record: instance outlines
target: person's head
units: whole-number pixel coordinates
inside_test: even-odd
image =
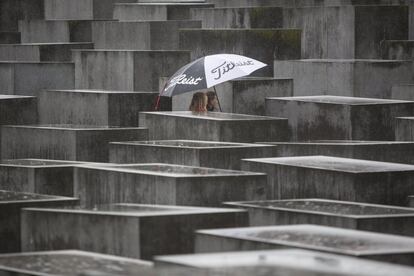
[[[207,106],[208,99],[206,94],[202,92],[197,92],[193,94],[193,97],[190,105],[189,110],[195,112],[206,112],[207,110],[206,106]]]
[[[207,110],[212,111],[217,110],[218,108],[218,100],[215,92],[213,91],[207,91],[206,94],[208,98],[207,106]]]

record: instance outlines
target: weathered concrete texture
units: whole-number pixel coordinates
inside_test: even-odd
[[[203,20],[203,28],[296,28],[302,30],[302,45],[301,58],[377,58],[381,57],[379,43],[385,39],[408,39],[409,6],[350,6],[291,8],[263,7],[241,8],[202,9],[193,11],[192,17]]]
[[[265,97],[288,97],[293,96],[293,81],[290,79],[281,79],[253,77],[249,77],[230,81],[217,85],[216,88],[222,111],[228,113],[234,113],[256,115],[265,116]],[[172,97],[173,111],[184,111],[188,110],[192,97],[192,93],[185,93]]]
[[[58,251],[50,251],[23,253],[5,254],[0,255],[0,272],[2,275],[17,274],[22,276],[37,275],[60,275],[64,276],[77,275],[108,275],[131,276],[137,276],[152,275],[152,263],[145,261],[115,256],[75,250],[60,250]]]
[[[410,267],[381,262],[360,259],[334,254],[322,253],[317,251],[313,251],[297,249],[281,249],[277,250],[267,250],[240,252],[233,252],[213,253],[159,256],[155,258],[155,268],[163,272],[160,276],[168,276],[171,271],[180,268],[192,268],[194,275],[208,275],[205,270],[211,270],[211,274],[222,273],[218,275],[235,275],[248,276],[255,275],[259,276],[274,275],[311,276],[346,275],[387,276],[391,275],[398,276],[405,276],[413,273],[414,269]]]
[[[18,32],[18,20],[27,19],[40,19],[44,18],[43,9],[43,4],[44,0],[0,0],[0,32]]]
[[[241,167],[241,159],[246,158],[272,157],[277,156],[277,146],[253,144],[230,143],[193,140],[163,140],[159,141],[144,141],[114,142],[109,145],[109,162],[118,163],[167,163],[193,166],[239,170]]]
[[[38,116],[37,105],[37,99],[32,96],[4,95],[0,95],[0,125],[13,124],[33,124],[37,123]]]
[[[179,28],[201,28],[201,21],[191,20],[175,20],[173,21],[150,21],[128,22],[106,21],[97,21],[92,23],[92,41],[97,49],[116,49],[139,50],[179,50]]]
[[[0,239],[2,240],[0,248],[0,253],[13,252],[20,252],[21,248],[21,227],[20,214],[21,208],[30,207],[47,207],[68,206],[77,204],[77,199],[61,197],[56,197],[36,194],[18,193],[8,191],[0,190]]]
[[[21,37],[20,33],[18,32],[0,32],[0,43],[3,44],[11,44],[20,43],[21,41],[20,37]]]
[[[74,183],[73,176],[74,166],[81,163],[79,162],[42,159],[13,159],[11,160],[4,160],[0,161],[0,189],[18,192],[26,192],[42,194],[65,196],[73,197],[73,187]]]
[[[8,62],[4,61],[0,61],[0,90],[2,94],[18,94],[23,95],[36,96],[38,92],[44,89],[52,89],[56,88],[63,89],[73,89],[75,84],[75,78],[74,65],[73,63],[53,62],[26,62],[12,61]]]
[[[414,41],[412,40],[386,40],[381,43],[381,49],[382,57],[383,59],[392,60],[402,60],[413,59],[414,57]]]
[[[414,224],[414,208],[404,208],[386,205],[377,205],[342,201],[338,201],[319,199],[298,199],[294,200],[275,200],[225,203],[225,205],[231,207],[246,209],[249,214],[249,226],[277,225],[298,224],[313,224],[338,227],[392,234],[410,236],[414,236],[413,230]]]
[[[191,50],[191,58],[194,59],[211,54],[227,53],[238,54],[250,57],[268,64],[269,65],[253,73],[253,75],[260,76],[273,76],[273,60],[301,59],[300,51],[301,47],[301,30],[297,29],[197,29],[180,29],[180,49]]]
[[[72,61],[72,54],[71,49],[93,49],[93,43],[69,43],[47,44],[39,44],[35,43],[33,44],[16,44],[0,45],[0,60],[13,61],[31,61],[35,62],[54,61],[58,62],[59,61]]]
[[[24,20],[19,22],[19,30],[21,33],[21,39],[22,43],[58,43],[81,42],[92,42],[92,33],[91,26],[93,21],[89,20]]]
[[[22,251],[30,251],[67,249],[78,249],[96,252],[150,260],[154,255],[167,254],[192,253],[194,249],[194,230],[205,228],[222,228],[247,226],[247,214],[244,210],[233,209],[188,207],[133,204],[117,204],[113,205],[94,206],[96,208],[68,209],[58,209],[32,208],[22,210]]]
[[[277,145],[277,156],[280,157],[297,156],[318,155],[333,156],[349,158],[369,160],[399,163],[414,164],[413,155],[414,157],[414,142],[392,141],[367,141],[345,140],[313,140],[315,141],[297,142],[265,142],[265,144]]]
[[[112,19],[113,17],[114,3],[127,3],[136,2],[136,0],[45,0],[44,7],[44,16],[46,20],[85,20],[108,19]]]
[[[158,91],[159,81],[159,77],[172,75],[182,66],[190,62],[190,51],[149,51],[111,50],[75,50],[73,53],[73,59],[75,63],[76,74],[75,81],[77,89],[99,89],[129,91]]]
[[[189,111],[176,111],[172,112],[142,112],[140,115],[140,126],[149,128],[149,140],[169,140],[174,139],[197,140],[226,141],[224,142],[241,142],[276,141],[288,141],[288,126],[287,119],[281,118],[246,115],[214,112],[197,113],[193,113]]]
[[[139,122],[139,111],[152,111],[158,93],[150,92],[111,91],[102,90],[44,90],[39,93],[39,124],[65,124],[84,125],[107,126],[117,126],[128,127],[138,126]]]
[[[215,6],[213,4],[205,3],[168,3],[165,1],[162,3],[146,3],[124,4],[115,4],[114,9],[114,19],[122,21],[130,21],[173,20],[189,20],[191,17],[190,13],[190,9],[195,8],[199,9],[202,8],[211,8]]]
[[[392,100],[368,98],[350,97],[324,95],[324,96],[291,97],[271,98],[266,98],[266,116],[287,117],[291,135],[291,139],[297,141],[324,139],[351,140],[381,140],[390,141],[395,140],[395,129],[396,121],[395,117],[414,115],[414,102],[398,100]]]
[[[394,99],[406,100],[410,101],[414,101],[414,84],[402,84],[398,85],[394,85],[392,88],[392,93],[391,98]]]
[[[409,207],[414,207],[414,196],[410,195],[409,198]]]
[[[283,28],[283,8],[279,7],[248,7],[245,5],[236,5],[241,7],[221,8],[195,9],[191,9],[190,13],[193,20],[202,20],[202,28],[244,28],[248,29],[253,28]]]
[[[359,1],[351,0],[288,0],[208,0],[209,3],[213,3],[217,7],[253,7],[260,6],[295,7],[318,6],[331,6],[354,5],[407,5],[411,3],[411,0],[357,0]]]
[[[41,158],[63,160],[107,162],[108,158],[108,143],[114,141],[147,140],[148,134],[148,130],[144,128],[130,127],[132,128],[116,128],[100,126],[54,125],[30,125],[25,126],[1,126],[1,151],[3,159],[28,158]]]
[[[322,156],[305,156],[299,157],[262,158],[256,159],[243,159],[242,170],[262,172],[267,174],[268,190],[273,191],[267,195],[269,199],[314,198],[320,198],[349,201],[407,206],[407,195],[414,194],[414,187],[412,183],[414,175],[414,166],[395,163],[379,162],[356,159]]]
[[[293,78],[294,82],[294,96],[324,95],[332,95],[362,97],[377,98],[391,98],[391,87],[396,84],[407,83],[413,83],[412,65],[412,61],[369,60],[358,60],[310,59],[308,60],[284,61],[275,60],[274,65],[274,77]]]
[[[196,231],[196,237],[195,252],[215,252],[268,249],[295,248],[308,249],[351,256],[413,266],[414,252],[414,238],[356,230],[344,229],[334,227],[300,224],[302,225],[267,226],[238,228],[203,230]]]
[[[75,171],[75,195],[79,196],[81,206],[92,207],[98,204],[103,204],[123,202],[132,203],[161,204],[195,206],[220,206],[224,201],[264,199],[266,194],[266,175],[259,173],[255,173],[227,170],[154,163],[146,164],[116,165],[103,167],[89,166],[76,166]]]
[[[414,125],[414,117],[400,117],[396,118],[397,122],[395,132],[395,139],[398,141],[414,141],[414,133],[413,129]]]

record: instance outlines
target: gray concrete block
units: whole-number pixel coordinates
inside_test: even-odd
[[[197,29],[180,29],[180,49],[191,50],[191,58],[196,59],[206,55],[224,53],[229,53],[247,56],[268,64],[268,66],[261,69],[252,74],[256,76],[273,76],[273,61],[278,60],[301,59],[300,51],[301,45],[301,30],[297,29]]]
[[[23,95],[36,96],[38,92],[44,89],[73,89],[75,84],[75,80],[74,63],[55,62],[40,62],[0,61],[0,91],[4,94],[18,94]]]
[[[166,163],[202,167],[217,168],[235,170],[240,170],[241,166],[241,159],[245,158],[276,157],[277,147],[275,146],[254,144],[230,143],[193,140],[160,140],[158,141],[142,141],[114,142],[109,145],[109,162],[116,163]]]
[[[196,231],[196,237],[195,252],[215,252],[249,250],[294,248],[307,249],[381,261],[407,265],[413,265],[414,252],[414,238],[356,230],[345,229],[333,227],[301,224],[299,225],[269,226],[221,229],[203,230]]]
[[[10,160],[0,160],[0,189],[18,192],[25,192],[41,194],[55,195],[73,197],[73,187],[74,183],[73,176],[74,166],[83,162],[42,159],[12,159]]]
[[[395,135],[395,139],[398,141],[414,141],[414,133],[413,129],[414,125],[414,117],[397,117],[396,120]]]
[[[414,41],[412,40],[386,40],[381,43],[381,51],[382,57],[383,59],[392,60],[402,60],[413,59],[414,55]]]
[[[172,75],[181,67],[190,62],[190,51],[147,51],[143,50],[139,51],[123,50],[75,50],[73,53],[73,59],[75,63],[76,74],[75,83],[76,88],[81,89],[98,89],[128,91],[158,91],[159,83],[159,77]]]
[[[2,254],[0,257],[0,272],[4,275],[11,275],[17,273],[22,276],[37,275],[109,275],[134,276],[153,275],[151,272],[153,263],[145,261],[115,256],[75,250],[61,250],[54,251],[22,253]]]
[[[92,33],[91,26],[93,21],[89,20],[23,20],[19,22],[19,30],[21,33],[21,43],[58,43],[81,42],[92,42]]]
[[[399,84],[401,85],[396,85],[392,86],[391,94],[391,98],[394,99],[406,100],[410,101],[414,100],[414,85],[412,84]]]
[[[139,122],[139,112],[144,111],[151,111],[159,93],[149,92],[116,91],[96,90],[44,90],[39,93],[39,124],[69,124],[80,125],[129,127],[138,126]]]
[[[0,32],[6,31],[7,32],[18,32],[18,20],[27,19],[44,19],[43,6],[44,0],[0,0]],[[18,41],[13,43],[19,43]]]
[[[265,116],[265,97],[288,97],[293,96],[293,81],[290,79],[281,79],[253,77],[247,77],[230,81],[217,85],[216,88],[217,93],[223,112]],[[172,109],[175,111],[187,111],[192,97],[192,93],[185,93],[172,97]]]
[[[277,156],[280,157],[297,156],[318,155],[333,156],[358,159],[389,162],[397,163],[414,164],[413,155],[414,157],[414,142],[394,141],[368,141],[346,140],[313,140],[315,141],[297,142],[264,142],[264,144],[269,144],[277,146]]]
[[[215,6],[213,4],[205,3],[197,3],[194,0],[193,3],[169,3],[165,1],[161,3],[142,3],[120,4],[115,4],[114,9],[114,17],[112,18],[122,21],[147,21],[156,20],[154,21],[163,20],[189,20],[191,17],[190,13],[190,9],[195,8],[199,9],[202,8],[211,8]]]
[[[107,19],[112,19],[113,17],[114,3],[127,3],[136,2],[136,0],[44,0],[44,16],[46,20],[84,20]]]
[[[0,125],[15,124],[34,124],[38,122],[37,100],[35,97],[29,96],[7,95],[0,95]]]
[[[72,54],[71,49],[93,49],[93,43],[68,43],[46,44],[43,43],[39,44],[35,43],[33,44],[16,44],[0,45],[0,60],[13,61],[22,61],[45,62],[50,61],[63,62],[72,60]]]
[[[215,4],[215,7],[255,7],[266,6],[289,7],[296,7],[319,6],[332,6],[355,5],[406,5],[411,3],[411,0],[357,0],[359,1],[351,0],[297,0],[293,1],[289,0],[208,0],[209,3]]]
[[[1,126],[1,151],[3,159],[28,158],[39,158],[63,160],[89,161],[106,162],[108,159],[108,143],[116,141],[146,140],[148,136],[148,130],[144,128],[130,127],[131,128],[97,126],[57,125],[42,125],[10,126]]]
[[[248,143],[262,141],[287,141],[288,137],[288,127],[287,119],[281,118],[235,114],[215,112],[193,113],[190,111],[176,111],[172,112],[142,112],[140,115],[140,126],[149,128],[149,140],[172,140],[176,139],[193,140],[204,140],[234,142],[243,142]]]
[[[155,257],[155,267],[160,272],[160,276],[167,276],[176,269],[187,269],[194,273],[188,275],[196,275],[209,272],[213,274],[236,276],[249,276],[253,275],[264,276],[268,275],[321,276],[357,275],[376,276],[387,276],[391,275],[400,276],[404,276],[412,274],[414,270],[410,267],[381,262],[366,260],[335,254],[331,254],[314,251],[298,249],[279,249],[277,250],[269,250],[234,252],[228,252],[195,254],[160,256]]]
[[[266,176],[261,173],[256,173],[228,170],[157,163],[114,165],[102,167],[92,166],[78,166],[75,170],[75,195],[79,196],[81,206],[92,207],[98,204],[119,203],[117,202],[134,203],[179,205],[194,206],[220,206],[223,201],[264,199],[266,194]]]
[[[291,97],[271,98],[266,98],[266,115],[270,116],[283,117],[288,118],[288,122],[291,133],[291,139],[300,141],[324,139],[329,140],[381,140],[390,141],[395,140],[395,129],[396,121],[395,117],[414,115],[414,102],[409,101],[337,96],[324,95],[324,96]]]
[[[21,37],[20,33],[18,32],[0,32],[0,43],[3,44],[11,44],[20,43],[21,41],[20,37]]]
[[[413,83],[412,66],[412,61],[370,60],[358,60],[310,59],[308,60],[285,61],[275,60],[274,65],[274,77],[293,78],[294,82],[294,96],[325,95],[351,96],[356,97],[381,98],[391,98],[391,87],[396,84],[407,83]]]
[[[249,226],[277,225],[298,224],[313,224],[368,231],[399,235],[414,236],[413,230],[414,224],[414,208],[403,208],[395,206],[383,205],[378,205],[352,202],[317,199],[290,199],[286,200],[251,201],[243,202],[235,202],[225,203],[226,206],[238,208],[247,210],[249,214]]]
[[[92,41],[97,49],[116,49],[139,50],[179,50],[179,28],[201,28],[201,22],[196,20],[172,20],[170,21],[145,21],[133,22],[103,21],[97,21],[92,23]]]
[[[77,204],[77,199],[64,197],[60,197],[26,193],[19,193],[8,191],[0,190],[0,239],[2,240],[0,248],[0,253],[13,252],[20,252],[21,248],[21,218],[20,214],[21,208],[30,207],[49,207],[68,206]]]
[[[317,58],[342,58],[353,59],[368,58],[372,59],[381,57],[380,44],[385,38],[399,40],[408,39],[409,33],[409,6],[358,6],[346,5],[348,6],[291,8],[266,7],[206,9],[194,10],[192,17],[203,20],[203,28],[296,28],[302,30],[302,46],[301,55],[302,59]]]
[[[365,160],[323,156],[301,156],[297,157],[264,158],[252,159],[243,159],[242,170],[261,172],[266,173],[269,193],[268,199],[315,198],[323,198],[327,199],[391,205],[407,206],[407,195],[414,194],[414,188],[412,184],[414,173],[414,166],[396,163],[369,161]]]
[[[236,209],[208,208],[135,204],[115,204],[111,205],[96,206],[92,208],[57,209],[35,208],[22,209],[22,251],[28,251],[70,249],[79,249],[102,253],[150,260],[154,255],[167,254],[191,253],[194,249],[194,230],[202,228],[222,228],[247,226],[247,215],[245,211]]]

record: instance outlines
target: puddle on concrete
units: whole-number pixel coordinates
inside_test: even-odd
[[[224,147],[239,146],[242,144],[224,143],[210,143],[206,142],[190,141],[170,140],[167,140],[163,141],[151,141],[127,142],[130,143],[140,144],[147,145],[157,145],[164,146],[185,147],[198,147],[202,148],[209,147]]]
[[[41,195],[36,194],[24,193],[9,191],[0,190],[0,201],[14,201],[33,200],[38,200],[51,199],[56,198],[56,197]]]
[[[344,215],[355,215],[359,216],[370,215],[381,215],[404,214],[410,214],[414,215],[414,210],[406,210],[394,208],[382,207],[371,206],[356,204],[347,204],[334,202],[320,201],[263,201],[259,202],[249,203],[249,205],[256,205],[261,207],[272,208],[282,208],[315,212],[331,213],[335,214]]]
[[[0,161],[0,165],[4,164],[9,165],[31,166],[48,166],[59,165],[72,164],[76,164],[73,162],[58,161],[38,160],[29,160],[21,159],[18,159],[14,160],[4,160]]]
[[[196,176],[205,175],[211,176],[230,175],[238,175],[247,174],[246,172],[226,170],[213,169],[200,167],[176,166],[160,164],[155,165],[153,164],[141,164],[143,165],[124,166],[112,167],[115,168],[126,169],[131,170],[144,171],[158,173],[164,173],[174,175],[192,175]]]
[[[134,275],[141,270],[148,269],[146,266],[119,260],[110,260],[92,256],[69,254],[43,254],[45,255],[40,255],[0,257],[0,264],[11,268],[15,268],[29,271],[54,275]],[[85,273],[92,273],[90,274],[83,274]]]

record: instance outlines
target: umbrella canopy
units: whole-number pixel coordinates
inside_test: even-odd
[[[160,96],[165,96],[169,97],[188,92],[209,88],[223,82],[248,75],[257,70],[268,65],[261,62],[245,56],[230,54],[217,54],[200,58],[182,67],[169,79],[164,88],[160,93]]]

